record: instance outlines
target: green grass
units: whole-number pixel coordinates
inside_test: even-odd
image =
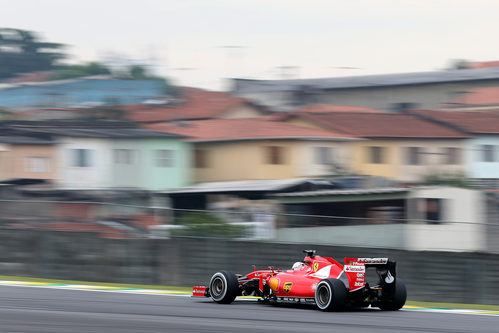
[[[81,285],[102,286],[122,288],[139,289],[153,289],[160,290],[183,291],[192,291],[192,288],[188,287],[169,286],[155,285],[128,284],[115,283],[99,282],[78,281],[72,280],[49,279],[41,278],[25,277],[0,275],[0,280],[16,281],[31,282],[36,282],[56,284],[77,284]]]
[[[406,305],[423,307],[426,308],[450,309],[467,309],[482,310],[499,311],[499,305],[492,305],[472,304],[450,303],[431,302],[413,301],[406,301]]]
[[[187,287],[155,285],[129,284],[98,282],[52,279],[12,276],[0,275],[0,280],[47,283],[56,284],[73,284],[86,285],[101,286],[136,289],[147,289],[181,291],[190,292],[193,288]],[[455,309],[469,309],[480,310],[499,311],[499,305],[466,304],[456,303],[425,302],[419,301],[407,301],[406,305],[428,308]]]

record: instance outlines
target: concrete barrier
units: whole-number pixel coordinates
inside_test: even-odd
[[[0,230],[0,274],[89,281],[188,286],[207,283],[214,272],[223,269],[239,273],[246,273],[252,270],[252,264],[261,269],[270,266],[286,269],[304,256],[301,251],[306,248],[317,248],[319,255],[335,257],[340,263],[344,257],[389,257],[397,261],[399,277],[405,280],[408,290],[408,297],[412,300],[492,304],[499,304],[499,254],[450,252],[410,251],[374,248],[330,246],[310,244],[289,244],[198,238],[152,239],[102,239],[91,233],[29,231],[25,230]]]

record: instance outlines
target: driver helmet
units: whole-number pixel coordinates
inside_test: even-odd
[[[302,269],[305,265],[303,262],[295,262],[292,267],[292,270],[298,270]]]

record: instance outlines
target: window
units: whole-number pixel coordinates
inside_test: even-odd
[[[194,152],[194,162],[195,168],[207,168],[208,166],[208,160],[207,151],[203,149],[195,149]]]
[[[422,152],[420,147],[407,147],[406,150],[406,164],[409,165],[418,165],[422,164]]]
[[[133,164],[134,162],[134,151],[129,149],[114,149],[114,162],[117,164]]]
[[[444,153],[443,155],[444,159],[443,163],[451,165],[460,164],[461,158],[461,152],[459,148],[451,147],[447,147],[449,148],[444,148]]]
[[[278,165],[279,164],[284,164],[284,147],[276,146],[267,146],[269,147],[265,147],[266,151],[266,164]]]
[[[174,151],[172,150],[156,150],[156,166],[161,167],[173,167],[174,165]]]
[[[320,165],[331,165],[333,161],[333,149],[329,147],[315,147],[314,150],[314,163]]]
[[[370,146],[372,147],[368,147],[368,163],[379,164],[383,164],[385,159],[385,152],[386,148],[382,147],[374,146]]]
[[[427,223],[432,224],[439,224],[442,218],[442,200],[440,199],[428,198],[429,199],[424,199],[425,201],[425,217],[427,221]]]
[[[35,173],[44,173],[49,171],[49,159],[46,157],[27,157],[25,160],[25,171]]]
[[[485,162],[494,162],[495,160],[495,147],[492,145],[483,145],[481,146],[482,156],[482,161]]]
[[[77,167],[89,167],[91,164],[91,150],[89,149],[72,149],[72,153],[73,157],[72,162],[72,166]]]

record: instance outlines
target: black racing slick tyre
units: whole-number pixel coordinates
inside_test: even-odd
[[[233,302],[240,292],[239,288],[239,284],[236,275],[228,271],[219,271],[213,275],[210,281],[209,288],[210,297],[216,302],[222,304],[228,304]]]
[[[346,303],[347,295],[347,290],[344,284],[340,280],[336,279],[322,279],[317,285],[315,292],[315,302],[318,308],[323,311],[338,311],[344,308]]]
[[[405,285],[401,279],[396,279],[395,284],[395,289],[393,295],[390,299],[382,301],[379,306],[381,310],[390,311],[395,311],[401,309],[405,305],[407,294]]]

